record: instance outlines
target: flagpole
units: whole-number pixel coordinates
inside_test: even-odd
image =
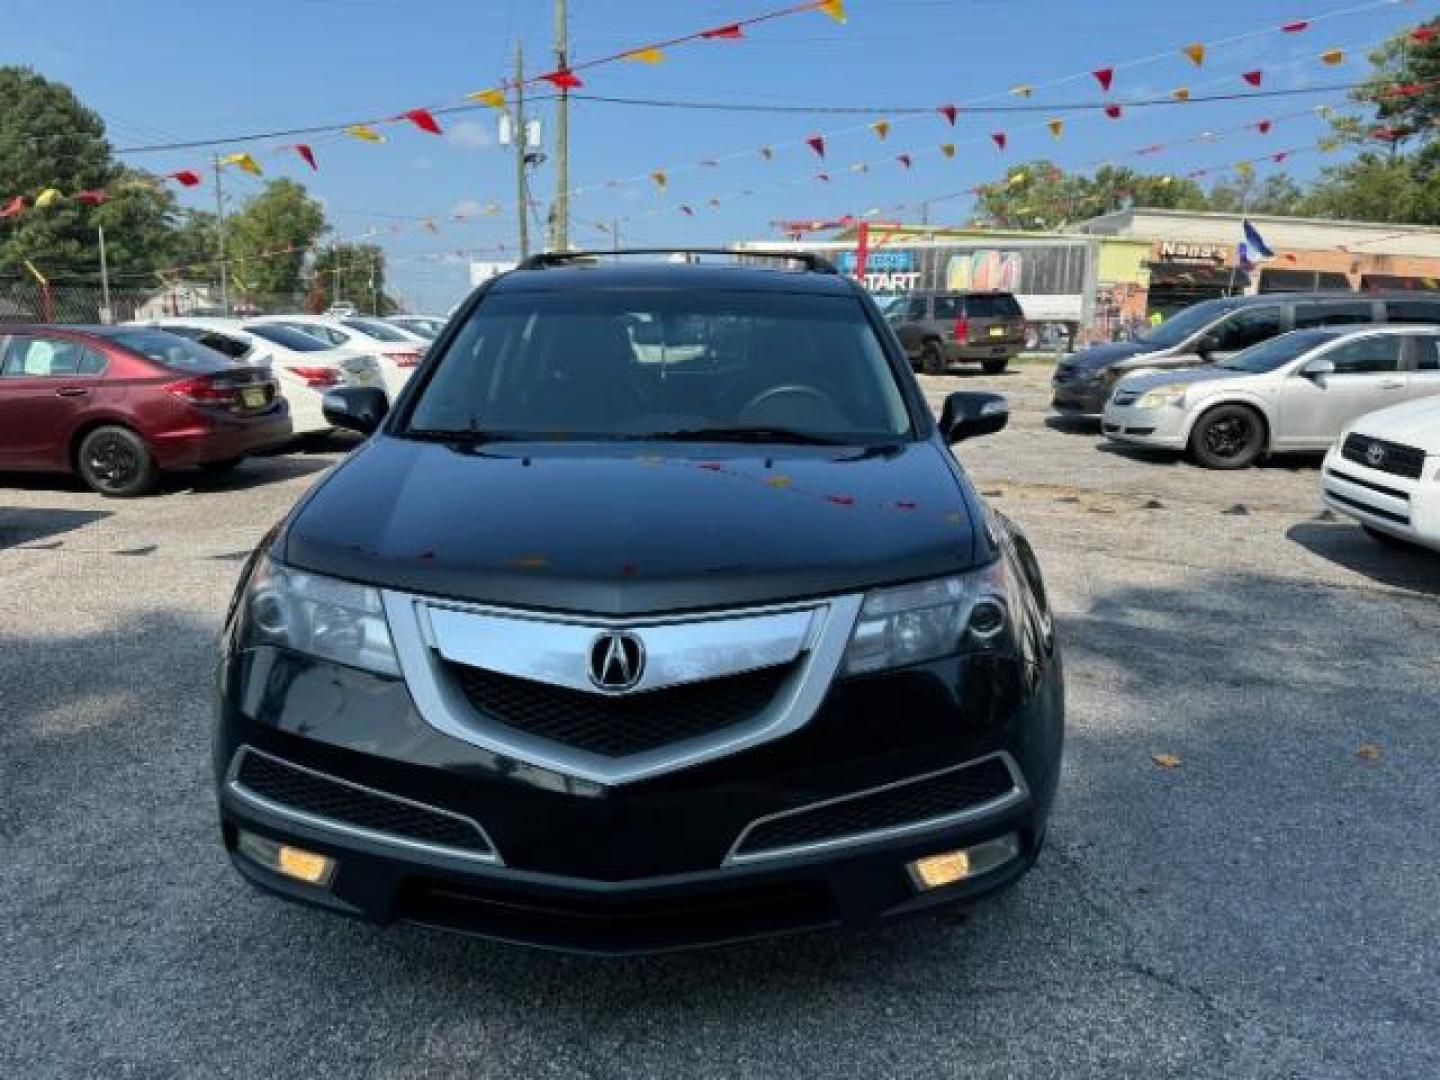
[[[225,217],[222,187],[222,169],[219,155],[215,155],[213,161],[215,184],[218,249],[219,255],[221,282],[220,280],[222,314],[228,318],[230,314],[228,279],[228,269],[226,261],[225,226]]]
[[[106,247],[103,226],[97,225],[102,298],[101,323],[111,324],[114,320],[111,304]]]

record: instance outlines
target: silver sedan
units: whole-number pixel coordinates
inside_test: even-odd
[[[1103,431],[1111,440],[1187,452],[1202,466],[1221,469],[1246,467],[1272,451],[1325,451],[1349,421],[1378,409],[1440,392],[1440,325],[1369,325],[1298,330],[1251,347],[1218,364],[1180,370],[1134,374],[1118,382],[1103,414]]]

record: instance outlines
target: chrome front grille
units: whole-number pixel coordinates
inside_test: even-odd
[[[1422,449],[1353,433],[1346,438],[1342,448],[1342,456],[1348,460],[1372,469],[1412,479],[1419,479],[1422,473],[1425,455]]]

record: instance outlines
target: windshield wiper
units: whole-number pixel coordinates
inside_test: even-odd
[[[454,444],[473,445],[491,442],[511,442],[524,440],[525,436],[519,433],[491,431],[476,428],[458,429],[442,429],[408,428],[399,434],[403,437]]]
[[[834,446],[851,445],[853,441],[824,436],[792,428],[757,426],[729,426],[674,429],[665,431],[648,432],[631,438],[660,441],[776,443]]]

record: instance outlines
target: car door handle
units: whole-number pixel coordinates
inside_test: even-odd
[[[81,387],[63,387],[55,391],[57,397],[81,397],[86,396],[90,393],[89,389]]]

